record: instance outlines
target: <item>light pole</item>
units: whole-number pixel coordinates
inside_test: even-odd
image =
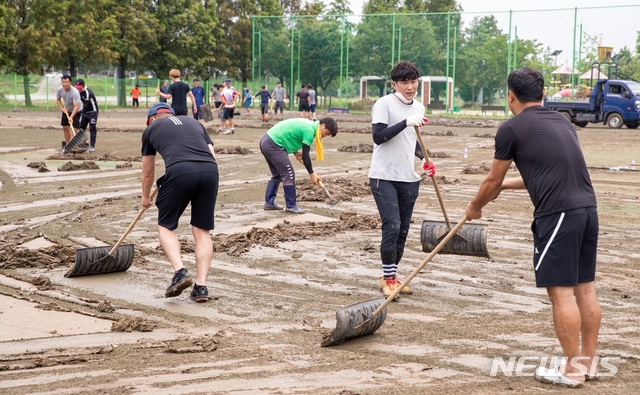
[[[564,51],[560,50],[555,50],[549,55],[554,56],[555,56],[555,65],[557,68],[557,56]]]

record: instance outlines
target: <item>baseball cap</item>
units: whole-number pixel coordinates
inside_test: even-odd
[[[231,79],[227,79],[223,82],[227,83],[231,83],[232,82]]]
[[[172,107],[165,103],[156,103],[148,110],[147,119],[147,127],[149,124],[149,119],[150,117],[159,113],[170,113],[174,115],[175,115],[175,113]]]
[[[81,88],[85,86],[85,83],[83,79],[77,79],[75,83],[75,87],[77,88]]]

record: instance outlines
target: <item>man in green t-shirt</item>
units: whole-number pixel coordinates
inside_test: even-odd
[[[319,143],[321,138],[329,136],[334,137],[338,131],[338,126],[334,119],[328,117],[315,121],[299,118],[290,119],[280,122],[270,129],[261,140],[260,148],[273,175],[266,188],[264,210],[282,210],[281,206],[275,203],[279,184],[283,184],[286,206],[285,211],[300,214],[304,212],[296,204],[295,173],[288,155],[293,153],[297,160],[305,166],[313,183],[318,184],[321,180],[313,171],[310,155],[311,146],[316,138]],[[319,158],[321,157],[321,147],[316,146]]]

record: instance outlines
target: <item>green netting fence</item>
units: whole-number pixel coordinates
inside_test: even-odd
[[[291,98],[302,84],[312,84],[318,95],[319,111],[332,107],[347,108],[351,111],[368,111],[374,100],[390,91],[389,71],[396,62],[404,60],[415,62],[423,77],[418,96],[431,112],[465,115],[480,114],[506,116],[506,78],[516,68],[528,66],[542,71],[547,84],[547,94],[551,95],[563,89],[583,89],[593,85],[599,72],[612,78],[640,80],[640,5],[630,6],[474,13],[395,14],[252,17],[251,44],[251,74],[246,81],[233,81],[237,89],[247,85],[255,95],[263,84],[272,90],[280,80]],[[0,104],[18,106],[33,105],[55,109],[55,96],[62,74],[50,73],[43,76],[0,75]],[[148,107],[157,101],[155,90],[164,80],[139,76],[120,80],[111,75],[79,75],[97,97],[101,109],[131,105],[130,90],[138,83],[141,87],[140,107]],[[220,83],[224,78],[200,82],[209,95],[214,83]],[[182,79],[191,85],[192,75]],[[289,99],[288,108],[293,109],[293,101]]]

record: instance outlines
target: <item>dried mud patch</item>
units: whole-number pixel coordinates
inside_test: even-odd
[[[81,154],[69,153],[64,155],[62,154],[58,154],[52,155],[47,157],[46,160],[83,160],[102,161],[109,162],[107,161],[130,162],[141,162],[141,156],[120,157],[111,155],[107,153],[101,156],[93,155],[87,155]]]
[[[463,174],[487,174],[490,172],[491,168],[488,166],[484,164],[477,167],[469,166],[464,167],[462,171]]]
[[[155,329],[156,325],[139,317],[126,317],[120,319],[112,324],[111,332],[130,332],[134,331],[145,332],[151,332]]]
[[[252,150],[238,146],[234,146],[236,147],[225,147],[215,148],[215,153],[218,154],[232,154],[243,155],[252,154],[253,152]]]
[[[0,269],[27,268],[46,268],[67,267],[74,263],[75,259],[75,250],[70,247],[58,245],[35,250],[31,250],[23,248],[19,248],[10,245],[6,245],[0,248]]]
[[[301,182],[296,183],[297,199],[300,201],[326,201],[330,204],[336,204],[342,201],[351,201],[353,197],[367,196],[371,194],[369,187],[363,184],[359,184],[347,179],[341,178],[337,179],[325,180],[322,182],[332,196],[330,200],[323,189],[319,186],[306,179]]]
[[[39,172],[47,172],[51,171],[49,170],[44,162],[29,162],[31,163],[27,164],[27,167],[32,168],[38,169]]]
[[[445,176],[441,176],[435,175],[438,185],[456,184],[460,184],[461,180],[456,178],[446,178]],[[423,173],[421,176],[421,184],[427,185],[431,185],[432,183],[432,179],[425,174],[427,173]]]
[[[430,120],[429,125],[440,125],[448,127],[476,128],[498,128],[503,121],[495,120],[477,120],[461,119],[457,119],[439,118],[441,119]]]
[[[79,363],[92,362],[102,360],[101,355],[109,354],[114,351],[113,345],[107,345],[102,347],[75,348],[67,349],[62,349],[58,348],[44,352],[39,351],[35,352],[27,352],[15,355],[6,356],[0,357],[0,371],[8,371],[32,369],[62,365],[74,365]]]
[[[50,290],[54,289],[53,285],[50,279],[44,276],[37,276],[39,277],[32,278],[30,282],[35,285],[36,285],[38,290],[43,291]]]
[[[343,152],[351,152],[368,153],[372,153],[373,151],[373,144],[365,143],[360,143],[356,145],[349,145],[338,148],[338,151]]]
[[[94,161],[83,161],[83,162],[79,164],[70,161],[60,167],[58,167],[58,171],[64,171],[87,170],[99,170],[99,166],[96,165]]]
[[[458,135],[457,134],[450,130],[448,130],[446,131],[437,132],[433,133],[421,132],[421,135],[431,136],[450,137],[455,137]]]
[[[325,222],[321,223],[309,222],[298,224],[293,224],[286,220],[277,224],[273,229],[253,228],[245,233],[237,233],[229,235],[220,234],[215,236],[213,246],[214,252],[225,252],[230,255],[237,256],[249,251],[251,245],[259,245],[276,248],[283,242],[295,241],[317,237],[325,239],[333,235],[347,231],[381,229],[381,222],[378,215],[359,215],[353,212],[343,212],[340,217],[340,221]],[[183,252],[196,249],[192,242],[181,243]]]
[[[495,137],[494,135],[489,133],[485,134],[476,134],[478,133],[471,135],[471,137],[484,138],[489,138],[493,139]]]

